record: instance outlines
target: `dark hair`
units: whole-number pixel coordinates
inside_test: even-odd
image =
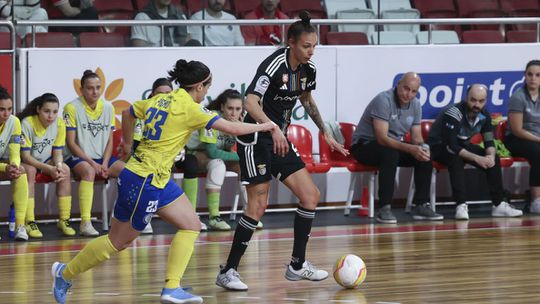
[[[86,70],[83,72],[83,76],[82,76],[80,81],[81,83],[81,87],[83,87],[87,79],[94,78],[100,79],[99,75],[94,72],[90,70]]]
[[[316,33],[317,29],[310,23],[311,17],[308,11],[303,10],[299,14],[300,20],[296,21],[297,22],[292,23],[288,30],[287,35],[287,40],[292,39],[296,41],[303,33]]]
[[[173,82],[177,83],[181,88],[188,89],[202,82],[203,85],[207,85],[211,80],[211,76],[210,69],[206,65],[201,62],[197,61],[188,61],[181,59],[176,62],[174,69],[168,72],[169,76],[168,79]]]
[[[26,106],[17,116],[20,120],[24,119],[24,118],[29,116],[36,115],[37,113],[37,109],[42,107],[44,104],[48,102],[55,103],[59,104],[59,101],[56,95],[51,93],[44,93],[44,94],[35,98],[28,104]]]
[[[9,99],[11,100],[12,98],[8,91],[4,88],[0,86],[0,100]]]
[[[167,86],[173,89],[173,86],[171,82],[166,78],[157,78],[152,85],[152,89],[149,97],[153,96],[154,91],[159,87],[162,86]]]
[[[534,66],[540,66],[540,60],[532,60],[527,63],[525,71],[527,71],[529,67]]]
[[[221,110],[221,106],[226,103],[228,99],[243,99],[241,93],[234,89],[227,89],[224,91],[215,99],[207,106],[207,109],[216,111],[220,111]]]

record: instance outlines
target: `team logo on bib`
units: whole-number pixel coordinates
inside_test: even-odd
[[[300,79],[301,83],[301,89],[304,90],[306,89],[307,79],[305,76],[304,78],[302,78]]]
[[[265,175],[266,173],[266,164],[259,164],[261,165],[257,165],[258,171],[260,175]]]
[[[270,82],[270,79],[265,75],[259,77],[256,83],[255,88],[254,90],[259,93],[259,94],[264,95],[269,86]]]

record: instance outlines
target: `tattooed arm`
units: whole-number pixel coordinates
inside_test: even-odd
[[[313,98],[310,91],[304,91],[300,97],[300,101],[303,106],[305,110],[324,136],[325,140],[330,147],[332,151],[336,150],[342,154],[346,156],[350,153],[348,150],[344,148],[344,146],[336,142],[335,140],[326,129],[324,123],[314,99]]]

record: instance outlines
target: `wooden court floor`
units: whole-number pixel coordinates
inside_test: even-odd
[[[203,296],[205,303],[464,303],[540,303],[540,217],[525,217],[520,219],[475,219],[468,222],[457,222],[450,220],[438,223],[410,223],[395,225],[371,225],[317,227],[313,229],[308,249],[308,257],[314,264],[331,271],[333,262],[342,254],[353,253],[364,258],[368,269],[366,281],[357,290],[344,290],[335,283],[332,277],[320,282],[289,282],[283,278],[285,265],[289,259],[292,242],[292,229],[263,230],[256,233],[238,270],[250,288],[248,292],[228,292],[214,285],[218,265],[226,260],[233,232],[201,234],[192,259],[182,284],[193,288],[193,293]],[[78,277],[68,298],[68,303],[159,303],[159,299],[171,235],[141,236],[134,245],[100,266]],[[68,261],[89,239],[71,239],[56,241],[20,243],[1,242],[0,247],[0,303],[54,303],[50,290],[50,266],[55,260]]]

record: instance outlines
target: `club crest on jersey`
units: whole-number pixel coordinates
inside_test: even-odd
[[[144,217],[143,221],[145,224],[149,224],[151,222],[152,218],[152,214],[148,214]]]
[[[301,89],[304,90],[306,89],[307,79],[305,76],[304,78],[302,78],[300,79],[301,85]]]
[[[270,83],[270,79],[265,75],[259,77],[256,83],[255,88],[254,90],[262,95],[264,95],[264,94],[268,88]]]
[[[260,175],[265,175],[266,173],[266,164],[259,164],[261,165],[257,165],[258,171]]]
[[[287,74],[283,74],[282,77],[282,81],[283,83],[287,83],[289,80],[289,75]]]

